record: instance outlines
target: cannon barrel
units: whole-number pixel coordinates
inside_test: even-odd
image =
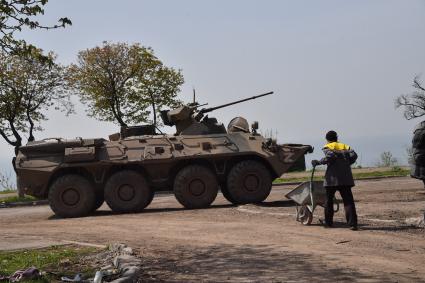
[[[230,106],[236,104],[244,102],[249,100],[253,100],[264,96],[270,95],[274,93],[272,90],[271,92],[269,92],[255,96],[254,96],[236,101],[225,104],[219,106],[208,108],[201,109],[198,113],[203,114],[211,112],[215,110]]]

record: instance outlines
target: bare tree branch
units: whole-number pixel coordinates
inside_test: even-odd
[[[415,76],[412,86],[414,87],[415,91],[410,94],[401,95],[395,99],[394,104],[396,108],[404,107],[403,113],[404,117],[409,120],[421,117],[425,115],[425,89],[420,81],[418,76]]]

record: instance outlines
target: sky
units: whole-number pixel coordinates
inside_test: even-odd
[[[45,50],[57,52],[59,63],[68,64],[76,61],[78,51],[101,45],[103,41],[137,43],[154,48],[156,55],[165,65],[181,69],[185,79],[180,96],[185,101],[190,101],[194,87],[199,101],[213,106],[274,90],[274,95],[215,111],[213,115],[226,125],[235,116],[245,116],[249,122],[258,121],[262,131],[274,131],[280,143],[296,142],[313,145],[317,150],[306,159],[320,158],[325,134],[330,129],[338,131],[341,141],[349,144],[359,153],[361,166],[375,166],[382,151],[391,151],[402,163],[406,162],[406,148],[410,145],[413,128],[420,120],[406,121],[401,110],[394,109],[394,99],[399,95],[413,92],[412,81],[415,75],[421,75],[425,84],[425,0],[395,1],[388,0],[332,1],[213,0],[208,1],[182,0],[177,1],[109,0],[49,0],[40,23],[52,24],[62,17],[71,18],[73,25],[64,29],[49,31],[23,31],[19,36]],[[77,113],[67,117],[53,110],[48,113],[49,121],[43,123],[44,131],[36,133],[37,140],[48,137],[105,137],[118,131],[118,126],[112,123],[100,122],[86,116],[85,107],[74,97]],[[0,168],[11,171],[10,160],[14,151],[4,141],[0,141]]]

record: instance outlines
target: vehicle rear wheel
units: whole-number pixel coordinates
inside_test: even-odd
[[[197,165],[190,165],[180,170],[174,181],[174,193],[176,198],[185,208],[192,209],[209,207],[216,197],[218,193],[218,187],[219,189],[217,178],[211,170],[203,166]]]
[[[262,163],[251,160],[246,160],[238,163],[232,168],[227,177],[227,189],[230,196],[234,201],[237,204],[258,203],[264,201],[270,193],[272,185],[272,180],[271,175],[266,167]]]
[[[51,208],[54,212],[57,215],[64,218],[78,217],[85,216],[92,212],[95,205],[95,191],[91,182],[81,175],[73,174],[67,174],[56,179],[50,187],[48,197],[49,203]]]
[[[223,194],[224,198],[228,201],[233,204],[237,204],[237,203],[232,197],[229,192],[226,184],[221,184],[220,186],[222,194]]]
[[[105,185],[104,196],[109,207],[115,212],[125,213],[138,212],[142,210],[149,205],[153,197],[153,190],[148,185],[143,175],[135,171],[129,170],[124,170],[116,173],[111,176]]]

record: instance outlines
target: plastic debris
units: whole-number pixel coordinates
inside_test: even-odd
[[[115,243],[109,246],[109,250],[114,256],[109,265],[103,267],[98,271],[96,273],[94,278],[91,282],[95,283],[108,282],[120,283],[125,282],[135,282],[140,271],[141,260],[134,256],[134,252],[132,248],[128,247],[125,244]]]
[[[66,282],[82,282],[83,280],[82,275],[79,273],[75,275],[74,278],[65,277],[61,277],[61,281]]]
[[[102,283],[103,275],[104,277],[103,271],[97,271],[93,280],[93,283]]]
[[[25,280],[27,280],[36,279],[40,277],[40,272],[37,268],[33,267],[30,267],[30,268],[22,270],[18,270],[8,277],[4,277],[0,278],[1,281],[7,280],[10,282],[19,282]]]

